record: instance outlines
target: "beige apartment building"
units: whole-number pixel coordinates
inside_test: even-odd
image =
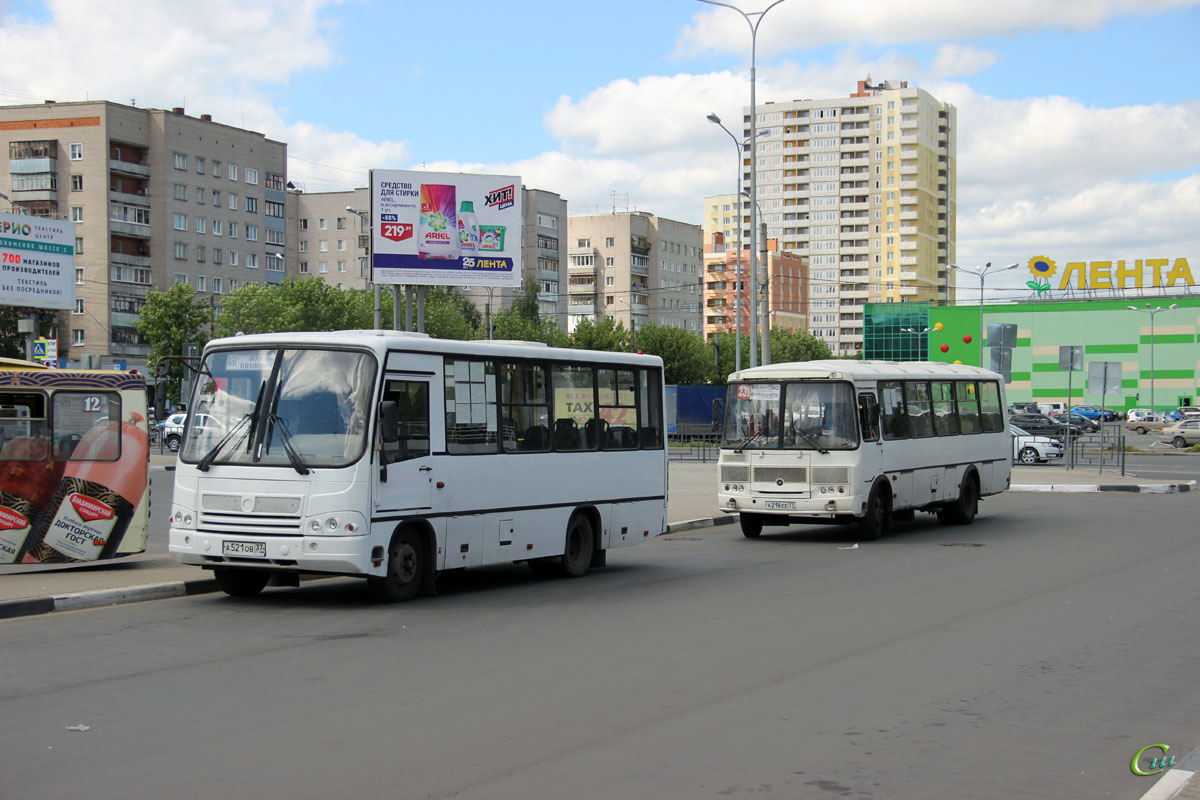
[[[75,308],[60,315],[56,335],[60,353],[76,364],[85,356],[99,356],[102,364],[144,368],[150,346],[132,329],[149,290],[164,290],[175,282],[187,282],[218,311],[222,295],[246,283],[281,283],[289,261],[285,215],[286,145],[257,133],[216,122],[208,115],[188,117],[182,107],[171,110],[145,109],[105,101],[61,103],[49,102],[37,105],[0,106],[0,139],[9,157],[7,175],[0,175],[0,189],[10,198],[13,213],[72,220],[76,230]]]
[[[757,108],[757,199],[771,239],[779,239],[781,250],[805,256],[809,266],[808,329],[841,356],[862,350],[864,304],[915,301],[953,303],[955,293],[946,273],[955,256],[956,108],[901,80],[874,84],[859,80],[856,92],[845,98],[763,103]],[[750,198],[742,198],[743,237],[750,239]],[[744,160],[743,188],[750,189],[750,154]],[[744,136],[750,137],[750,109],[744,108]]]
[[[748,250],[739,252],[736,247],[726,246],[723,234],[718,232],[707,237],[704,255],[705,282],[704,295],[704,338],[709,341],[717,334],[736,334],[739,325],[744,336],[750,333],[750,305],[751,267]],[[807,332],[808,302],[808,267],[804,257],[781,250],[777,239],[769,239],[765,254],[759,253],[760,285],[764,274],[768,276],[769,304],[769,327],[798,332]],[[743,288],[739,313],[737,284],[739,271]]]
[[[622,212],[605,215],[573,216],[568,219],[568,333],[584,319],[612,318],[634,332],[646,324],[669,326],[698,333],[702,332],[701,302],[703,287],[703,235],[700,226],[655,216],[647,212]]]

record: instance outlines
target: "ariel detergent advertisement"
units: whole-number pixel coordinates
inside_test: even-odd
[[[414,285],[493,286],[519,286],[521,275],[521,178],[507,176],[384,170],[371,170],[373,280],[378,283]]]

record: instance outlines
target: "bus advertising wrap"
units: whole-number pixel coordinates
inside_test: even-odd
[[[489,286],[519,286],[521,278],[522,188],[520,177],[510,176],[383,170],[371,170],[373,279],[376,283],[418,285]]]

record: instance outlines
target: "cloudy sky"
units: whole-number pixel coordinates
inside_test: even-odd
[[[607,0],[603,2],[312,0],[105,0],[0,0],[0,104],[97,99],[210,114],[219,121],[256,130],[289,144],[289,179],[311,193],[366,185],[370,167],[519,174],[527,185],[563,194],[574,214],[636,209],[698,224],[704,196],[728,191],[736,165],[727,136],[704,119],[710,111],[735,122],[749,102],[749,31],[740,14],[693,0]],[[764,16],[758,36],[757,100],[845,97],[861,78],[905,80],[958,107],[958,264],[1025,262],[1033,254],[1065,261],[1186,257],[1200,278],[1200,0],[907,0],[785,0]],[[1017,292],[1029,275],[1018,269],[995,280],[996,293]],[[746,12],[765,8],[771,0],[735,1]]]

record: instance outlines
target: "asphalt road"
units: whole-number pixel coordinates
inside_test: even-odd
[[[878,543],[855,544],[853,528],[768,529],[760,540],[745,540],[732,526],[678,534],[609,555],[610,566],[578,580],[539,580],[517,565],[469,572],[438,596],[399,606],[372,605],[361,582],[328,579],[242,601],[206,595],[0,622],[0,741],[5,799],[166,797],[689,798],[740,796],[887,798],[1139,797],[1153,782],[1128,770],[1134,751],[1160,742],[1183,754],[1200,744],[1200,685],[1196,680],[1200,551],[1196,533],[1197,496],[1013,494],[987,500],[972,527],[942,528],[925,515]]]

